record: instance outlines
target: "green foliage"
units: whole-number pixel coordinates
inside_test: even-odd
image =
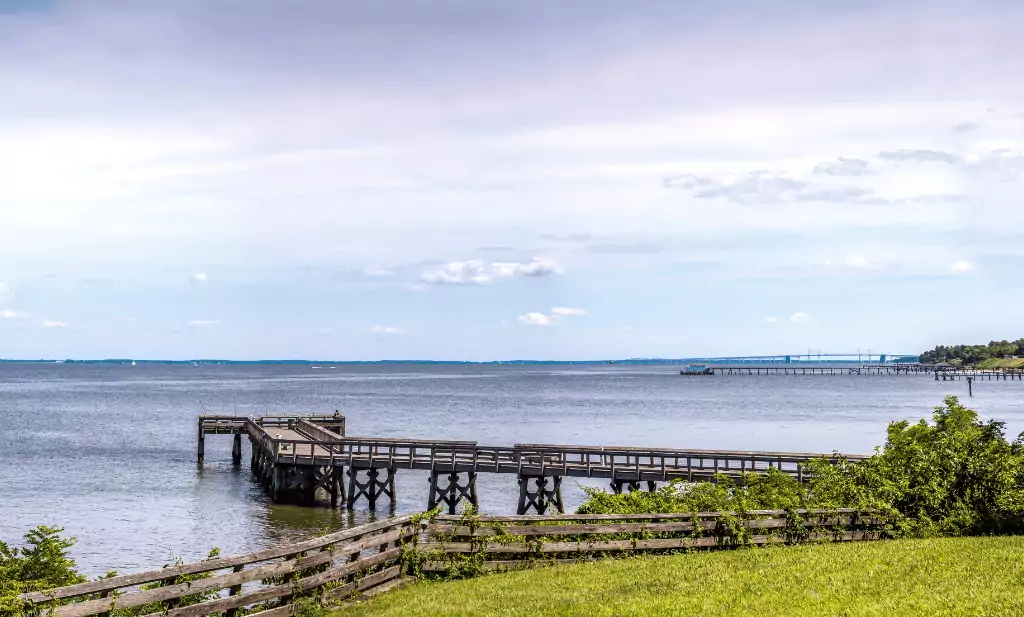
[[[63,532],[63,528],[42,525],[24,534],[25,546],[19,548],[0,541],[0,615],[18,615],[25,609],[24,603],[17,598],[19,594],[75,584],[86,581],[77,571],[75,561],[69,557],[69,550],[75,543],[75,538],[61,538],[59,534]]]
[[[987,345],[964,345],[946,346],[940,345],[920,355],[920,361],[925,364],[949,363],[953,364],[974,365],[991,358],[1024,357],[1024,337],[1015,341],[992,341]]]
[[[971,535],[1024,532],[1024,436],[1011,444],[1004,436],[1004,424],[995,421],[981,422],[977,413],[963,406],[956,397],[948,397],[934,412],[932,421],[890,423],[884,448],[865,462],[814,460],[805,467],[810,481],[803,485],[788,475],[773,470],[761,475],[749,474],[736,482],[723,475],[715,482],[673,483],[653,493],[635,492],[617,495],[590,489],[590,498],[577,511],[588,514],[619,513],[623,514],[716,511],[734,511],[741,514],[755,509],[821,509],[850,508],[879,511],[891,520],[895,531],[904,535]]]

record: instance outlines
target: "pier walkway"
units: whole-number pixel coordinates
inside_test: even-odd
[[[762,473],[772,468],[804,481],[804,463],[822,457],[834,463],[838,457],[859,461],[866,456],[809,453],[537,444],[517,444],[510,446],[489,446],[470,441],[424,440],[345,436],[343,416],[267,416],[252,418],[225,416],[201,416],[198,421],[197,462],[203,464],[206,434],[233,434],[232,461],[241,464],[243,435],[249,436],[252,471],[263,483],[275,501],[313,502],[321,489],[327,493],[333,506],[342,501],[350,508],[363,497],[372,509],[384,497],[395,503],[395,473],[403,468],[430,472],[428,510],[443,505],[452,514],[463,501],[479,506],[475,482],[479,473],[516,474],[519,486],[518,514],[533,510],[543,515],[550,506],[562,513],[561,481],[566,477],[608,479],[614,492],[640,489],[655,490],[658,482],[712,480],[720,473],[735,477],[751,472]]]

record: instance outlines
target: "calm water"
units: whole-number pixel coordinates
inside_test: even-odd
[[[194,560],[216,545],[228,555],[370,519],[371,512],[272,505],[249,475],[247,442],[241,470],[230,465],[230,436],[208,436],[205,467],[199,471],[195,464],[195,417],[203,411],[244,415],[343,412],[349,435],[476,440],[482,444],[509,445],[520,442],[778,450],[868,452],[883,441],[888,420],[925,417],[946,393],[966,395],[965,382],[936,382],[928,376],[721,376],[682,379],[672,367],[364,366],[317,370],[296,366],[158,366],[0,365],[0,488],[0,540],[18,541],[26,529],[42,523],[63,526],[80,540],[74,552],[82,570],[94,575],[113,568],[124,572],[163,565],[172,553]],[[1024,382],[977,382],[971,405],[983,415],[1005,421],[1012,436],[1024,430]],[[514,476],[480,475],[481,509],[493,513],[514,512],[517,495]],[[426,508],[427,473],[405,470],[398,472],[398,513]],[[577,506],[582,494],[573,479],[564,486],[567,506]]]

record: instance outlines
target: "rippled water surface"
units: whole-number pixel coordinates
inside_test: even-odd
[[[136,366],[35,364],[0,366],[0,540],[17,542],[26,529],[42,523],[63,526],[80,540],[73,553],[84,571],[94,575],[113,568],[123,572],[162,565],[174,553],[193,560],[216,546],[229,555],[367,520],[373,515],[362,506],[355,511],[273,505],[249,476],[247,442],[241,469],[231,467],[229,436],[207,436],[205,467],[195,465],[196,416],[203,411],[241,415],[323,413],[343,411],[349,435],[475,440],[482,444],[510,445],[516,442],[774,450],[868,452],[883,441],[887,421],[923,417],[947,394],[967,395],[965,382],[936,382],[929,376],[742,376],[680,377],[673,367],[619,367],[376,365],[313,369],[308,366]],[[977,382],[970,404],[986,418],[1004,420],[1011,435],[1024,431],[1024,382]],[[480,475],[481,509],[493,513],[513,513],[517,496],[514,476]],[[426,508],[427,473],[404,470],[397,475],[398,513]],[[573,479],[564,484],[567,506],[576,506],[583,495]]]

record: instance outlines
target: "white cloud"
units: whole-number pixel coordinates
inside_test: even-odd
[[[402,335],[406,334],[406,330],[401,328],[389,326],[384,326],[379,325],[371,327],[371,332],[375,334],[390,335]]]
[[[551,313],[556,316],[584,316],[588,314],[586,310],[578,308],[562,307],[552,307]]]
[[[377,266],[369,266],[362,269],[362,273],[366,276],[371,277],[383,277],[390,276],[394,273],[387,269]]]
[[[192,320],[187,323],[188,326],[198,328],[207,328],[216,326],[222,323],[220,320]]]
[[[524,264],[518,264],[515,269],[514,275],[529,277],[546,277],[556,275],[561,272],[557,266],[548,260],[541,258],[534,258],[531,262]]]
[[[191,282],[197,284],[203,284],[208,283],[209,279],[207,274],[203,272],[198,272],[191,276],[190,279]]]
[[[557,318],[538,312],[531,312],[519,316],[518,320],[521,324],[535,326],[551,326],[557,324]]]
[[[425,291],[429,288],[427,285],[420,283],[415,283],[409,284],[405,287],[409,290],[419,292]]]
[[[800,323],[807,322],[811,320],[811,316],[809,314],[801,312],[796,312],[788,318],[790,322],[796,323]]]
[[[958,260],[953,262],[950,266],[950,271],[954,273],[965,273],[970,272],[974,270],[974,266],[971,262],[964,260]]]
[[[19,319],[26,318],[30,317],[29,313],[21,311],[17,311],[9,309],[0,309],[0,318],[5,319]]]
[[[41,321],[41,327],[46,328],[66,328],[70,327],[70,323],[62,321],[54,321],[48,319]]]
[[[851,254],[844,259],[844,264],[851,268],[867,268],[871,265],[868,259],[861,255]]]
[[[12,291],[10,285],[4,281],[0,281],[0,298],[5,297],[12,295]]]
[[[767,323],[777,323],[777,318],[773,316],[768,316],[770,317],[766,317],[764,321]]]
[[[421,277],[422,281],[428,284],[439,285],[480,285],[487,284],[497,279],[517,276],[524,277],[544,277],[556,275],[561,272],[555,264],[546,259],[538,257],[526,263],[512,262],[487,262],[480,260],[475,260],[451,262],[424,272]]]

